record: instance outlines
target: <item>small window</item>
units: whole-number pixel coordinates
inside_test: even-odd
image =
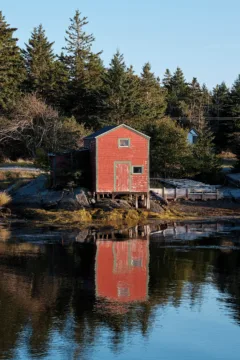
[[[137,268],[142,267],[142,259],[141,258],[139,259],[132,259],[131,263],[132,267],[139,267]]]
[[[132,174],[143,174],[143,166],[133,166],[132,172],[134,173]]]
[[[119,147],[130,147],[130,139],[119,139]]]

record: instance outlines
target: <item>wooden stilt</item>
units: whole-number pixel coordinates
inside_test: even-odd
[[[147,208],[147,195],[148,194],[144,195],[144,207]]]
[[[150,195],[148,192],[147,197],[147,208],[149,211],[150,207]]]
[[[138,208],[138,196],[136,193],[135,198],[135,206],[137,210]]]

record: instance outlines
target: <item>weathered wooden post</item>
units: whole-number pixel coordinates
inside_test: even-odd
[[[144,195],[144,207],[147,208],[147,195]]]
[[[138,209],[138,196],[136,193],[135,198],[135,208]]]
[[[151,203],[150,202],[150,194],[148,191],[147,196],[147,205],[146,203],[147,207],[146,205],[148,211],[149,210],[150,210]]]

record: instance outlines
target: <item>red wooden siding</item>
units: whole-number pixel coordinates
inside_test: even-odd
[[[148,296],[148,270],[149,248],[149,243],[145,240],[131,240],[122,242],[102,241],[97,241],[96,268],[96,272],[95,276],[96,282],[96,295],[103,298],[114,301],[119,302],[146,301]]]
[[[121,191],[125,192],[127,187],[129,187],[127,178],[128,174],[127,165],[118,165],[122,162],[129,162],[130,179],[129,180],[130,187],[129,192],[148,192],[148,183],[149,171],[148,167],[149,149],[148,150],[149,143],[148,139],[132,130],[124,127],[119,127],[97,138],[96,137],[97,149],[96,192],[108,192]],[[119,148],[119,138],[130,139],[130,147]],[[132,174],[132,166],[143,166],[143,174]],[[119,178],[122,173],[122,179]]]

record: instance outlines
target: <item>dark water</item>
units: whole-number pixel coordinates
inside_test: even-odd
[[[87,231],[80,233],[75,231],[63,232],[22,229],[0,229],[0,359],[106,359],[130,360],[149,359],[185,359],[206,360],[217,359],[231,360],[240,358],[240,228],[235,224],[189,224],[185,225],[138,227],[117,233],[110,229],[101,233]]]

